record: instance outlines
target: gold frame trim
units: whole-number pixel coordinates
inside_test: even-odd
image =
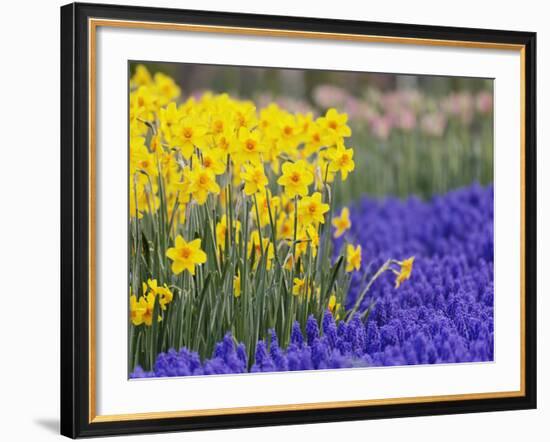
[[[525,111],[526,104],[525,77],[525,45],[484,42],[432,39],[303,31],[171,23],[102,19],[89,18],[88,22],[89,48],[88,64],[89,68],[89,197],[89,365],[89,405],[88,422],[92,423],[225,415],[235,415],[256,412],[266,413],[283,411],[316,410],[331,408],[339,408],[452,401],[522,397],[526,394],[525,363],[525,316],[526,312],[525,299]],[[520,390],[514,391],[460,394],[326,402],[209,409],[103,415],[96,415],[96,298],[95,276],[96,272],[95,234],[96,182],[96,131],[96,30],[100,27],[128,28],[242,35],[318,39],[377,43],[486,49],[518,51],[520,55],[520,202],[521,214],[520,247]]]

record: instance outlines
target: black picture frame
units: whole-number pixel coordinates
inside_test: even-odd
[[[433,415],[536,408],[536,104],[536,33],[524,32],[337,20],[139,7],[74,3],[61,7],[61,434],[72,438],[123,434],[229,428]],[[524,351],[524,395],[520,396],[346,407],[288,411],[256,412],[212,416],[156,418],[135,420],[95,421],[91,419],[89,386],[90,342],[89,268],[90,245],[88,234],[90,223],[89,202],[90,198],[89,173],[90,160],[88,151],[89,129],[89,35],[88,18],[95,18],[166,23],[179,23],[261,29],[273,29],[319,33],[367,35],[452,41],[522,45],[524,53],[524,242]]]

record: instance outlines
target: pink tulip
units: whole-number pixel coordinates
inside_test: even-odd
[[[476,107],[477,111],[483,114],[488,114],[492,112],[493,108],[493,97],[491,93],[487,91],[482,91],[477,94],[476,99]]]
[[[438,137],[442,136],[446,128],[447,122],[447,117],[442,113],[429,113],[431,114],[426,114],[421,118],[420,125],[422,131],[426,134],[431,136]]]

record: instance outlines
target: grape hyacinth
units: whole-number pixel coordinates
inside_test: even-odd
[[[405,201],[392,198],[377,200],[366,198],[350,208],[352,227],[345,235],[363,247],[363,268],[352,277],[346,308],[351,310],[364,286],[364,273],[371,274],[390,256],[405,258],[415,255],[414,268],[411,278],[396,289],[395,276],[387,272],[375,282],[361,303],[360,312],[371,308],[365,322],[357,316],[347,322],[334,320],[328,309],[320,324],[311,316],[303,331],[296,322],[292,329],[290,343],[286,349],[281,348],[274,330],[270,332],[270,337],[257,343],[255,360],[248,363],[244,344],[236,344],[230,333],[217,345],[211,359],[201,361],[197,354],[184,348],[159,354],[152,371],[147,372],[138,367],[130,374],[132,378],[282,371],[467,362],[492,361],[494,356],[493,225],[493,186],[483,187],[476,184],[433,198],[426,203],[412,196]],[[344,242],[339,238],[336,247]]]

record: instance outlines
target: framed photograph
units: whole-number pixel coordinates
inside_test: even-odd
[[[536,408],[536,196],[535,87],[536,37],[535,33],[71,3],[61,8],[61,433],[70,437],[258,426]]]

